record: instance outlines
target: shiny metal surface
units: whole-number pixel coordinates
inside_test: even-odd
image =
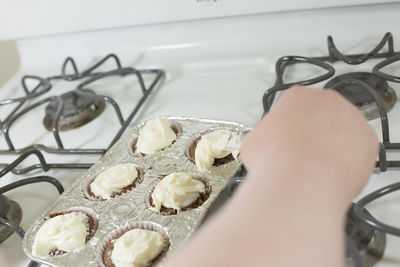
[[[127,131],[117,143],[92,167],[75,181],[54,203],[41,217],[37,218],[26,233],[23,243],[24,252],[33,260],[53,266],[97,266],[96,259],[96,253],[104,238],[112,231],[128,223],[140,221],[146,221],[155,223],[163,227],[169,238],[170,246],[167,256],[185,242],[196,229],[212,203],[228,182],[230,178],[240,166],[240,160],[230,162],[207,171],[199,171],[195,165],[186,157],[185,152],[188,144],[202,132],[218,128],[224,128],[242,133],[248,132],[250,128],[238,123],[232,122],[180,117],[166,117],[172,121],[177,122],[182,128],[182,134],[172,145],[155,154],[142,157],[135,156],[129,153],[129,146],[138,135],[140,129],[144,126],[145,121]],[[31,253],[32,246],[35,234],[44,222],[44,218],[50,213],[67,210],[72,207],[82,207],[91,209],[98,219],[98,230],[83,248],[58,256],[47,256],[39,259],[34,257]],[[160,179],[164,174],[177,171],[195,173],[205,177],[210,181],[212,189],[209,198],[200,207],[169,216],[157,214],[147,209],[145,201],[146,194]],[[118,163],[133,163],[144,170],[144,179],[135,189],[122,195],[107,201],[93,201],[84,197],[83,190],[88,180],[94,175],[107,168]]]

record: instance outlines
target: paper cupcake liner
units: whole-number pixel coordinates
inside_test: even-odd
[[[128,223],[110,232],[102,241],[97,248],[97,260],[98,266],[103,267],[107,267],[104,261],[105,257],[110,257],[111,259],[111,255],[112,249],[106,251],[109,244],[115,240],[116,240],[125,233],[133,229],[140,229],[154,231],[159,233],[163,236],[164,244],[164,248],[159,255],[154,258],[149,265],[156,265],[162,261],[166,255],[169,248],[169,237],[167,231],[160,225],[153,222],[145,221],[134,222]],[[105,253],[109,253],[106,256]]]
[[[131,140],[128,144],[128,153],[133,156],[142,158],[148,155],[136,151],[136,146],[138,139],[138,137],[135,137],[131,139]],[[174,121],[171,121],[171,128],[174,132],[176,135],[176,139],[168,146],[160,150],[161,151],[171,146],[179,139],[182,134],[182,126],[178,123]]]
[[[144,169],[140,168],[135,165],[136,169],[138,172],[138,177],[134,180],[132,184],[125,187],[119,192],[114,193],[114,195],[110,198],[112,199],[116,198],[135,189],[143,180],[144,178]],[[95,196],[92,192],[91,194],[90,186],[97,176],[106,170],[107,169],[104,169],[88,179],[87,180],[82,189],[84,195],[86,199],[94,201],[108,201],[99,196]],[[124,164],[132,164],[130,163],[119,163],[121,164],[117,164],[113,165],[113,166],[117,165]],[[107,167],[109,168],[112,167],[112,166]]]
[[[50,213],[45,217],[43,221],[43,225],[45,221],[51,218],[53,218],[57,216],[64,215],[70,213],[84,213],[88,218],[88,232],[86,237],[85,244],[87,244],[89,240],[93,237],[97,230],[98,226],[98,219],[96,214],[91,209],[84,207],[73,207],[63,211]],[[51,257],[62,255],[70,252],[68,252],[62,251],[57,249],[51,252],[50,252],[49,256],[53,256]],[[41,227],[40,227],[36,229],[38,232]],[[36,235],[37,231],[35,234]]]
[[[189,142],[185,150],[185,154],[188,159],[192,162],[195,163],[195,150],[198,142],[200,141],[201,137],[212,132],[219,130],[228,130],[232,132],[236,132],[230,129],[222,128],[217,128],[215,129],[211,129],[203,132],[198,135]],[[235,160],[231,152],[229,155],[228,155],[223,158],[216,158],[213,164],[216,167],[230,162]]]
[[[151,211],[158,214],[166,216],[175,215],[181,212],[189,211],[195,209],[199,207],[205,202],[206,202],[210,194],[212,189],[211,182],[203,176],[202,175],[189,173],[192,177],[194,179],[202,182],[205,186],[205,192],[200,194],[199,198],[194,202],[188,206],[184,207],[179,210],[178,210],[171,208],[165,208],[164,206],[164,210],[157,211],[153,205],[152,204],[152,200],[151,195],[157,185],[155,185],[146,193],[145,198],[145,203],[147,208]]]

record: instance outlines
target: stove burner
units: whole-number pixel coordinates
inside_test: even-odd
[[[383,256],[384,250],[386,246],[386,235],[382,232],[377,230],[358,219],[355,215],[352,207],[347,215],[346,230],[347,235],[354,245],[359,252],[362,261],[365,267],[371,267],[375,265]],[[355,266],[349,247],[347,247],[347,252],[346,265],[349,267]],[[365,210],[366,213],[370,215],[368,211]]]
[[[104,101],[96,100],[92,97],[84,96],[79,96],[73,91],[61,95],[61,97],[64,102],[64,108],[58,123],[59,129],[60,131],[64,131],[74,129],[84,125],[88,123],[96,118],[104,111],[105,107]],[[52,129],[53,120],[55,119],[56,112],[58,107],[57,102],[51,102],[46,106],[45,111],[46,115],[43,121],[43,123],[47,129],[51,131]],[[95,94],[92,90],[84,90],[94,96]]]
[[[323,88],[330,88],[336,90],[349,100],[350,102],[359,107],[359,108],[369,120],[375,119],[380,117],[378,109],[374,99],[372,95],[368,91],[356,84],[348,84],[340,85],[339,87],[334,85],[343,81],[353,79],[361,81],[366,83],[372,87],[378,94],[382,99],[385,106],[386,112],[390,111],[394,105],[397,99],[395,91],[390,87],[386,81],[371,73],[365,72],[354,72],[337,76],[329,81]]]
[[[5,196],[4,195],[0,195],[0,217],[4,218],[16,224],[20,224],[22,217],[22,211],[20,206],[15,202],[9,199]],[[0,243],[1,243],[7,239],[14,231],[11,229],[5,226],[0,224]]]

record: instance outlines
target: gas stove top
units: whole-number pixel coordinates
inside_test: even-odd
[[[335,8],[278,13],[231,18],[164,24],[18,40],[18,48],[21,58],[21,67],[17,74],[0,89],[0,124],[3,130],[0,136],[0,161],[2,170],[0,174],[0,214],[24,229],[81,173],[99,159],[106,149],[116,141],[125,129],[145,119],[160,115],[176,115],[237,121],[252,126],[271,108],[282,91],[294,83],[320,88],[333,87],[362,109],[383,142],[376,170],[363,191],[355,200],[354,212],[350,212],[346,230],[348,235],[348,266],[356,266],[360,259],[379,267],[400,266],[398,231],[393,227],[400,225],[399,196],[387,193],[398,189],[398,185],[384,187],[400,181],[398,146],[400,142],[400,106],[397,99],[400,88],[396,76],[400,67],[397,63],[400,33],[397,16],[400,4],[359,7]],[[22,250],[19,235],[13,234],[0,244],[0,252],[12,265],[26,266],[29,262]],[[241,177],[235,179],[227,190],[240,183]],[[11,232],[0,230],[0,240]],[[326,37],[332,35],[326,50]],[[30,183],[17,188],[12,188],[23,183]],[[383,187],[382,192],[370,193]],[[382,23],[372,23],[371,18]]]

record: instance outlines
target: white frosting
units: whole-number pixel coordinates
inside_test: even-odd
[[[90,189],[96,196],[100,196],[104,199],[110,199],[112,194],[119,191],[125,187],[132,184],[138,176],[138,172],[134,164],[118,164],[107,169],[99,174],[90,185]]]
[[[159,117],[154,119],[147,122],[144,127],[140,130],[138,139],[136,145],[136,151],[145,154],[152,154],[157,152],[162,149],[171,145],[177,136],[171,128],[171,124],[169,120]]]
[[[88,217],[83,213],[68,213],[63,215],[59,215],[49,219],[43,224],[35,236],[32,250],[32,254],[37,257],[46,256],[54,249],[56,249],[67,252],[83,247],[85,244],[87,232]]]
[[[241,141],[238,133],[237,133],[226,130],[217,130],[210,133],[203,135],[197,144],[195,151],[195,163],[197,167],[201,170],[209,170],[213,165],[216,158],[220,159],[225,157],[232,153],[232,154],[236,160],[240,150]]]
[[[117,239],[115,243],[112,251],[111,258],[116,267],[143,267],[147,266],[153,259],[157,257],[164,248],[164,240],[162,235],[158,232],[140,229],[134,229],[127,232]]]
[[[171,173],[165,177],[158,183],[153,192],[151,196],[156,210],[160,212],[161,206],[168,208],[173,208],[178,210],[184,207],[188,206],[198,199],[199,195],[205,191],[205,185],[200,181],[193,179],[189,174],[185,173]]]

